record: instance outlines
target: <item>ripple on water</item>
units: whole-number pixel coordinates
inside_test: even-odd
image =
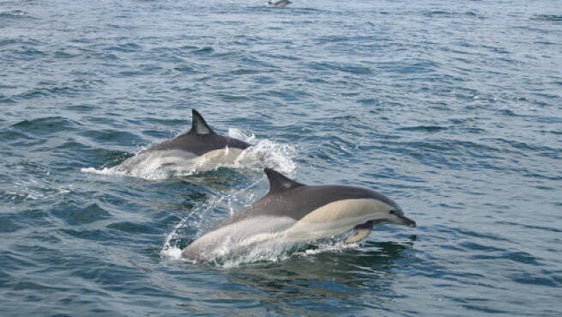
[[[108,146],[113,145],[134,145],[141,144],[145,141],[140,137],[134,133],[115,129],[97,129],[93,130],[86,130],[78,134],[89,139],[93,141],[100,142]]]
[[[54,133],[58,132],[67,131],[71,127],[77,125],[76,123],[66,118],[60,117],[43,117],[39,118],[27,120],[25,120],[12,124],[11,127],[18,130],[30,131],[35,131],[45,133]]]
[[[20,19],[30,18],[31,17],[27,12],[20,10],[8,10],[10,11],[6,11],[0,12],[0,18],[9,19],[19,20]]]
[[[19,216],[12,214],[3,214],[1,215],[0,216],[0,232],[7,233],[9,233],[17,231],[22,228],[24,228],[24,224],[20,224],[19,221]],[[7,203],[11,201],[12,199],[5,200],[5,199],[4,195],[0,195],[0,199],[3,203]]]
[[[51,211],[51,214],[58,218],[68,225],[72,226],[88,224],[111,218],[111,213],[96,203],[89,204],[85,206],[81,206],[75,203],[63,202],[54,206]]]
[[[107,228],[124,232],[130,234],[158,234],[161,232],[155,228],[149,223],[135,223],[128,221],[122,222],[115,222],[108,225]]]
[[[73,238],[74,239],[80,239],[93,241],[106,242],[115,241],[117,235],[111,233],[106,230],[98,229],[93,229],[77,228],[73,229],[69,228],[60,229],[60,232]]]
[[[558,23],[562,23],[562,15],[552,14],[535,14],[537,15],[533,15],[530,19],[536,21],[540,21]]]

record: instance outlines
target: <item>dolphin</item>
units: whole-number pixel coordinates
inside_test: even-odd
[[[191,168],[204,166],[213,167],[217,164],[230,163],[234,162],[242,152],[251,145],[240,140],[226,136],[219,135],[212,130],[198,111],[192,108],[192,125],[189,131],[170,140],[165,141],[140,152],[134,156],[128,159],[115,168],[119,171],[129,172],[140,169],[145,168],[152,170],[163,167],[175,168],[182,167]]]
[[[276,1],[268,1],[268,3],[270,6],[283,7],[284,7],[292,3],[291,1],[287,0],[278,0]]]
[[[248,207],[225,220],[209,232],[197,239],[182,250],[182,257],[197,262],[208,262],[245,252],[261,243],[270,243],[274,241],[297,243],[335,237],[351,231],[350,235],[345,239],[345,243],[356,243],[368,237],[374,225],[390,223],[415,227],[416,222],[406,217],[397,203],[380,193],[364,188],[335,185],[311,186],[296,182],[270,168],[265,168],[265,172],[269,181],[269,193]]]

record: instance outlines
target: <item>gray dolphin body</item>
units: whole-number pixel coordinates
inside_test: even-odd
[[[270,6],[283,7],[284,7],[292,3],[291,1],[287,0],[278,0],[276,1],[268,1],[268,3]]]
[[[265,169],[270,185],[270,190],[265,196],[242,211],[225,220],[212,230],[189,245],[182,252],[182,257],[196,261],[210,261],[245,251],[260,243],[278,240],[289,242],[303,242],[332,237],[353,230],[352,234],[344,240],[348,243],[358,242],[366,238],[375,224],[391,223],[415,227],[417,223],[403,215],[402,209],[390,198],[371,190],[357,187],[332,185],[322,186],[309,186],[294,181],[271,169]]]
[[[227,148],[244,150],[250,146],[248,143],[237,139],[217,134],[210,128],[199,112],[194,109],[192,111],[192,127],[188,132],[177,137],[171,140],[165,141],[146,150],[146,152],[156,151],[177,150],[188,152],[200,156],[210,152]]]
[[[198,111],[192,109],[192,127],[188,132],[174,138],[155,145],[141,152],[117,166],[117,170],[126,171],[130,171],[144,167],[149,167],[152,169],[169,166],[180,166],[193,167],[193,160],[200,159],[199,165],[204,165],[201,163],[212,163],[208,165],[233,162],[240,154],[244,150],[248,148],[250,144],[240,140],[215,133],[209,126]]]

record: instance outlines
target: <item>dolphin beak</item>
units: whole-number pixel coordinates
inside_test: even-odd
[[[404,225],[412,227],[416,227],[416,223],[415,221],[410,219],[403,215],[397,214],[399,215],[396,215],[399,219],[400,220],[402,225]]]

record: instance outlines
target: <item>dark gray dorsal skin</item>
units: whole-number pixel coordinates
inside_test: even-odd
[[[231,148],[246,149],[251,145],[240,140],[216,134],[208,125],[200,114],[193,108],[192,113],[193,117],[191,130],[175,138],[156,145],[148,149],[147,151],[181,150],[195,154],[199,156],[211,151],[228,147]]]
[[[268,1],[268,4],[274,6],[283,7],[292,3],[291,1],[287,0],[280,0],[276,1]]]
[[[400,207],[393,201],[385,196],[371,190],[357,187],[335,185],[313,186],[305,185],[294,181],[271,169],[266,168],[265,171],[270,183],[270,189],[266,196],[265,196],[241,212],[229,218],[214,229],[216,229],[249,218],[260,216],[266,216],[289,217],[298,221],[316,209],[332,202],[348,199],[374,199],[382,201],[391,206],[395,206],[396,210],[401,211]]]

